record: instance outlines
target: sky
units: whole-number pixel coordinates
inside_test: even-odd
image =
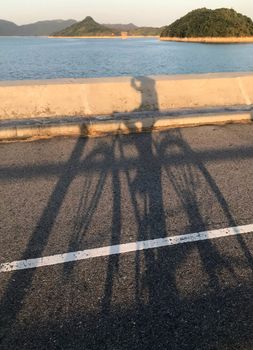
[[[159,26],[167,25],[176,19],[182,16],[191,10],[202,7],[213,8],[227,7],[232,8],[252,18],[253,20],[253,0],[159,0],[0,0],[0,18],[12,21],[18,24],[24,24],[47,19],[72,19],[80,20],[90,15],[97,21],[101,23],[134,23],[138,25]]]

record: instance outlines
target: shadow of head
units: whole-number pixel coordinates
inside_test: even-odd
[[[158,97],[156,89],[156,81],[153,79],[149,77],[133,77],[131,80],[131,84],[132,88],[133,88],[141,94],[141,103],[139,107],[136,111],[142,111],[159,110],[159,104]]]

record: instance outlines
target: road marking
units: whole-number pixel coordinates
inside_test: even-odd
[[[249,225],[228,228],[202,232],[183,235],[150,240],[104,247],[74,252],[67,253],[33,259],[23,260],[0,264],[0,273],[13,271],[30,269],[55,265],[84,260],[95,258],[121,254],[151,249],[164,247],[188,243],[214,239],[250,233],[253,233],[253,224]]]

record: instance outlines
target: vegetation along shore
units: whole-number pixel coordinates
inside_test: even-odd
[[[161,33],[161,40],[168,41],[194,42],[215,43],[244,43],[253,42],[253,22],[250,18],[239,13],[232,9],[223,8],[214,10],[203,8],[192,11],[165,28]]]

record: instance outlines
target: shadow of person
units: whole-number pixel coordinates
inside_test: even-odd
[[[133,88],[141,94],[141,102],[139,108],[134,111],[148,111],[159,110],[159,104],[158,97],[156,89],[156,84],[155,80],[149,77],[133,77],[131,80],[131,84],[132,88]]]
[[[133,137],[130,142],[132,147],[136,149],[138,162],[134,170],[135,174],[133,179],[133,172],[126,169],[126,176],[132,204],[137,225],[137,241],[148,240],[162,237],[166,237],[166,228],[161,177],[161,165],[153,151],[153,138],[152,133],[146,134],[144,144],[140,139]],[[156,82],[152,78],[146,77],[134,77],[131,81],[131,86],[140,93],[141,97],[140,105],[134,112],[145,111],[154,111],[159,109],[158,96],[156,90]],[[122,198],[118,168],[112,173],[113,179],[113,187],[114,191],[111,245],[120,244],[121,219],[120,205]],[[102,316],[108,315],[111,309],[112,293],[119,262],[119,256],[111,256],[108,261],[107,274],[102,303]],[[145,251],[144,256],[146,271],[145,275],[143,279],[148,286],[149,299],[151,304],[153,303],[157,294],[157,286],[152,278],[162,259],[159,252],[157,254],[152,251]],[[141,260],[141,255],[138,251],[135,258],[136,290],[136,296],[137,304],[141,305],[141,291],[140,280],[142,279],[140,270]],[[123,140],[117,137],[121,160],[125,163]]]

